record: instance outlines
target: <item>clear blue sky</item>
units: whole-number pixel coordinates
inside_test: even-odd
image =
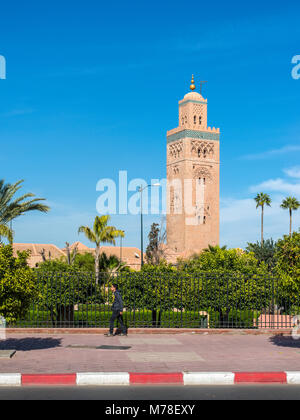
[[[47,198],[52,208],[48,215],[32,214],[19,219],[14,225],[16,242],[54,243],[60,246],[79,239],[86,243],[76,232],[79,225],[90,224],[96,213],[95,205],[97,197],[96,184],[100,178],[117,179],[119,170],[127,170],[129,178],[144,178],[148,183],[153,178],[165,178],[166,131],[177,126],[178,101],[187,93],[192,72],[196,78],[209,81],[203,93],[209,104],[209,125],[221,128],[221,243],[231,246],[245,246],[246,242],[259,239],[259,215],[252,198],[260,191],[270,193],[274,205],[266,211],[265,237],[277,238],[288,231],[288,213],[278,208],[282,197],[293,194],[300,199],[299,157],[300,153],[300,81],[291,77],[292,57],[300,53],[299,1],[279,2],[200,1],[196,2],[168,1],[135,2],[129,1],[28,1],[7,1],[1,6],[0,53],[7,59],[7,80],[0,80],[0,105],[1,177],[10,183],[25,178],[25,190]],[[125,246],[139,246],[139,216],[113,216],[112,222],[126,231]],[[159,221],[159,217],[145,216],[145,238],[152,221]],[[296,215],[293,223],[299,226],[300,218]]]

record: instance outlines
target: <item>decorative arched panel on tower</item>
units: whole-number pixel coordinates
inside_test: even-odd
[[[209,205],[205,204],[201,206],[196,206],[196,221],[197,225],[206,225],[209,220],[210,216],[209,207]]]
[[[191,153],[193,157],[204,158],[213,158],[214,156],[214,143],[212,142],[208,142],[196,140],[191,140]]]
[[[183,147],[183,142],[181,141],[177,142],[174,142],[168,145],[168,153],[170,158],[175,159],[182,157]]]
[[[193,178],[196,179],[204,179],[206,184],[207,183],[213,182],[213,177],[211,172],[210,167],[199,165],[193,165]]]
[[[201,128],[203,127],[204,129],[207,125],[207,106],[203,104],[193,104],[193,108],[192,112],[194,116],[194,125],[198,126]]]

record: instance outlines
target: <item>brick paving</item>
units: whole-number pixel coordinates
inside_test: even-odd
[[[10,359],[0,358],[0,372],[39,373],[110,372],[139,372],[220,371],[300,371],[300,340],[295,340],[288,336],[272,335],[204,334],[174,334],[152,335],[142,334],[125,337],[119,337],[107,338],[99,334],[36,334],[32,333],[20,334],[9,333],[6,341],[0,340],[0,350],[16,349],[16,354]],[[101,345],[132,346],[130,350],[101,350],[93,348]],[[84,345],[91,348],[79,348]],[[80,346],[74,348],[67,346]]]

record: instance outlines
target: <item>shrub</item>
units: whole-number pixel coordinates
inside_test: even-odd
[[[55,263],[55,265],[46,264],[36,271],[38,280],[37,285],[39,292],[39,299],[34,303],[41,308],[45,308],[49,311],[51,320],[53,326],[63,326],[64,320],[66,325],[74,320],[74,305],[78,304],[95,303],[104,303],[104,291],[103,286],[95,284],[95,278],[93,274],[88,275],[74,269],[67,271],[55,270],[60,263]],[[63,268],[69,267],[66,263],[61,263]],[[52,272],[48,270],[49,265],[52,269]]]
[[[27,264],[27,259],[29,255],[27,252],[18,253],[18,257],[16,259],[13,255],[13,250],[11,245],[0,246],[0,315],[3,316],[8,324],[13,324],[25,315],[29,307],[31,302],[37,295],[36,281],[32,271]]]
[[[292,308],[298,307],[299,312],[300,300],[299,298],[300,294],[300,232],[295,232],[290,236],[286,235],[276,243],[276,253],[275,255],[277,262],[274,270],[278,279],[277,288],[278,289],[277,296],[277,302],[284,312],[289,313]]]
[[[247,246],[246,251],[250,253],[250,252],[254,254],[255,258],[257,259],[259,263],[264,262],[267,266],[270,271],[273,270],[276,263],[275,253],[276,249],[276,245],[272,239],[264,240],[262,245],[261,242],[252,243],[248,243]]]

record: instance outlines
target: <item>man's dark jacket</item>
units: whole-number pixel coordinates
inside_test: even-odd
[[[122,312],[123,310],[123,301],[120,293],[117,289],[114,293],[115,298],[112,307],[112,311],[118,312]]]

